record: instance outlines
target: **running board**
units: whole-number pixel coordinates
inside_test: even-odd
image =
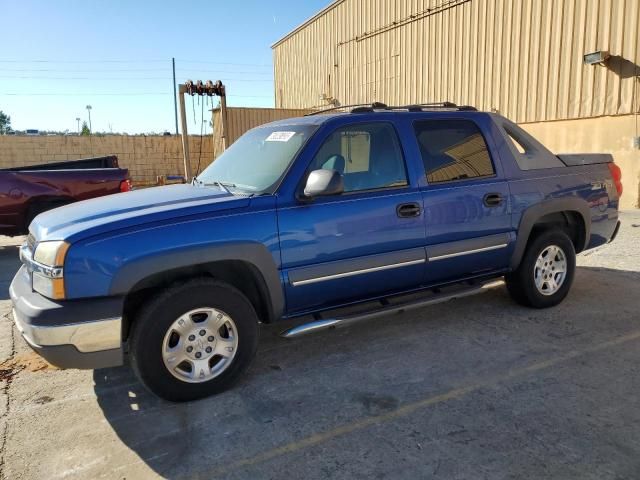
[[[360,321],[366,320],[390,314],[402,312],[473,295],[481,293],[500,286],[504,285],[504,280],[493,280],[488,282],[482,283],[469,287],[459,288],[455,291],[451,292],[444,292],[439,289],[432,290],[438,292],[412,302],[402,303],[395,305],[390,305],[387,299],[380,300],[383,307],[372,311],[340,317],[325,319],[320,319],[291,328],[282,332],[280,335],[285,338],[294,338],[326,329],[337,328],[348,326]],[[453,287],[443,287],[443,290],[454,288]]]

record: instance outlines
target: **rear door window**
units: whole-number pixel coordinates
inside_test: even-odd
[[[432,184],[462,180],[468,180],[491,177],[495,176],[495,171],[486,142],[480,130],[474,122],[467,120],[447,120],[437,121],[430,120],[415,122],[414,129],[419,146],[428,182]]]

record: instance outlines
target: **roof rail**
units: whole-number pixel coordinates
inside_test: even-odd
[[[389,110],[389,108],[386,104],[379,102],[375,102],[367,106],[360,106],[352,109],[350,113],[363,113],[372,112],[376,110]]]
[[[389,107],[389,109],[396,110],[403,110],[405,109],[411,112],[419,112],[427,110],[438,109],[453,109],[459,111],[478,111],[475,107],[467,105],[458,106],[457,104],[450,102],[446,101],[444,102],[437,102],[431,103],[415,104],[403,106],[397,106]]]
[[[356,110],[360,110],[363,112],[370,112],[376,109],[386,109],[388,108],[386,104],[378,102],[371,103],[356,104],[346,105],[342,105],[329,108],[305,114],[305,116],[311,116],[341,109],[347,109],[352,108],[351,113],[357,113]]]
[[[358,104],[338,106],[322,110],[306,114],[306,116],[310,116],[337,110],[342,109],[351,109],[349,113],[366,113],[373,112],[376,110],[406,110],[410,112],[421,112],[427,110],[432,110],[443,109],[461,111],[478,111],[475,107],[467,105],[458,106],[457,104],[447,101],[440,102],[424,103],[399,106],[389,106],[380,102],[374,102],[370,104]]]

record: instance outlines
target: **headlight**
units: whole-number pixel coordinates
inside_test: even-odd
[[[63,269],[65,257],[70,245],[63,241],[46,241],[37,244],[33,257],[33,262],[30,268],[33,273],[33,289],[39,293],[51,299],[65,299],[65,294]]]
[[[34,260],[43,265],[51,267],[63,267],[66,254],[69,247],[69,244],[63,241],[47,241],[38,243],[34,255]]]

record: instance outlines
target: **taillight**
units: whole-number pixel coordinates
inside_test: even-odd
[[[623,192],[623,186],[621,181],[622,173],[620,168],[614,163],[610,162],[608,165],[609,169],[617,191],[619,197]]]
[[[131,182],[130,179],[126,179],[126,180],[121,181],[120,186],[120,192],[127,192],[131,190],[132,188]]]

